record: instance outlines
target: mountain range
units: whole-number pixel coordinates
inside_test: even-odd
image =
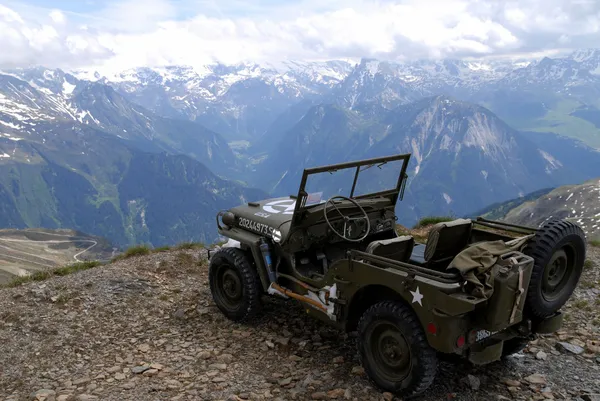
[[[409,152],[413,155],[409,169],[410,178],[404,201],[397,209],[401,224],[409,224],[429,214],[467,214],[496,202],[515,198],[537,190],[588,180],[600,176],[600,103],[597,96],[600,79],[600,50],[581,50],[563,58],[522,61],[471,61],[459,60],[417,61],[403,64],[367,59],[354,64],[344,61],[310,62],[286,62],[275,65],[251,64],[141,68],[107,75],[91,70],[65,71],[37,67],[0,72],[0,227],[67,227],[107,237],[119,245],[148,242],[156,246],[182,241],[215,241],[214,213],[242,201],[296,193],[302,168],[354,159]]]
[[[232,66],[214,65],[195,67],[174,66],[159,68],[138,68],[117,73],[103,74],[96,71],[74,71],[75,76],[108,84],[130,99],[162,115],[173,117],[177,116],[200,122],[230,140],[252,140],[266,132],[282,113],[302,100],[307,104],[330,103],[352,109],[367,103],[374,103],[388,109],[426,97],[443,94],[478,104],[490,109],[514,128],[542,132],[552,132],[580,139],[594,147],[600,147],[600,103],[598,93],[600,86],[600,49],[583,49],[562,57],[554,58],[508,60],[504,59],[472,60],[421,60],[398,63],[364,58],[356,63],[339,60],[320,62],[285,62],[274,65],[241,64]]]

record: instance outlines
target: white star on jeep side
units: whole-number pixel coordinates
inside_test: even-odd
[[[412,304],[413,303],[417,302],[422,306],[423,306],[422,301],[423,297],[424,297],[420,292],[418,285],[416,291],[410,291],[410,292],[413,296]]]

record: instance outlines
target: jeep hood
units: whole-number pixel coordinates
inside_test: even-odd
[[[251,202],[229,209],[236,217],[236,226],[260,235],[271,237],[274,230],[280,230],[282,240],[286,238],[288,234],[295,207],[296,200],[290,197],[282,197],[278,198],[273,198],[255,202]]]

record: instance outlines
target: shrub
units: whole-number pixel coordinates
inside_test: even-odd
[[[180,250],[186,250],[195,249],[199,249],[204,247],[204,244],[200,243],[188,242],[184,242],[179,244],[175,247],[175,249]]]
[[[139,245],[128,248],[123,254],[119,255],[112,259],[113,262],[116,261],[138,256],[146,255],[151,253],[151,249],[148,246],[144,245]]]
[[[163,247],[154,248],[153,251],[154,253],[165,252],[170,250],[171,249],[170,246],[161,246]]]
[[[436,224],[441,222],[445,222],[454,220],[455,219],[449,216],[431,216],[429,217],[425,217],[420,220],[419,221],[413,228],[415,229],[424,227],[430,225]]]

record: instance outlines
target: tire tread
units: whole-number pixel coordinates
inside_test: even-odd
[[[249,261],[243,250],[237,248],[223,248],[213,255],[211,261],[218,257],[222,257],[226,259],[237,269],[241,276],[246,305],[244,309],[235,313],[229,313],[220,308],[218,304],[219,309],[231,320],[242,323],[249,321],[261,311],[262,307],[260,297],[260,283],[258,273]],[[209,282],[212,289],[213,283],[211,269],[209,269]]]
[[[537,290],[537,286],[542,279],[547,262],[551,256],[553,248],[564,238],[573,235],[582,238],[584,243],[582,255],[578,255],[577,264],[575,267],[578,281],[581,274],[583,263],[585,259],[585,234],[581,227],[569,221],[556,219],[548,221],[545,225],[541,227],[534,239],[525,247],[524,253],[534,259],[534,265],[527,293],[526,302],[526,309],[534,316],[540,318],[545,318],[553,314],[557,310],[552,310],[544,306]],[[573,288],[558,308],[562,307],[572,293]]]
[[[384,315],[391,315],[395,316],[400,324],[404,325],[407,331],[411,332],[412,342],[408,345],[417,347],[421,355],[415,356],[419,358],[418,371],[414,374],[415,380],[408,387],[396,392],[405,397],[413,397],[422,393],[428,389],[434,381],[437,370],[437,355],[434,349],[430,347],[422,327],[418,319],[410,308],[404,303],[397,301],[383,301],[373,305],[366,310],[361,317],[358,324],[358,329],[359,333],[363,332],[371,319]],[[367,375],[371,383],[379,388],[381,386],[373,378]],[[360,363],[364,365],[364,360],[361,352],[359,352]],[[388,391],[393,389],[384,389]]]

